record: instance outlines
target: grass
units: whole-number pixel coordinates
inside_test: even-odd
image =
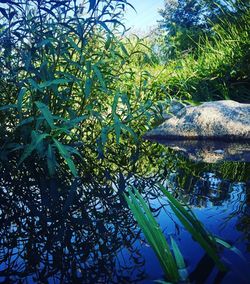
[[[183,258],[175,241],[171,239],[172,246],[174,253],[172,254],[170,247],[167,242],[164,235],[161,230],[159,226],[145,202],[140,195],[136,189],[133,189],[135,193],[134,195],[129,188],[128,191],[129,197],[125,196],[127,202],[145,236],[146,239],[156,254],[159,261],[166,276],[168,280],[176,284],[183,277],[179,273],[179,269],[181,270],[185,268],[185,264]]]
[[[173,283],[177,283],[181,281],[188,281],[188,273],[183,256],[175,240],[171,236],[171,247],[167,242],[165,237],[149,208],[139,193],[135,188],[128,188],[128,195],[125,194],[125,198],[129,207],[133,214],[147,241],[154,251],[158,259],[165,274],[167,281]],[[244,259],[244,258],[239,250],[225,241],[207,231],[203,225],[197,218],[190,208],[184,206],[171,195],[164,187],[160,185],[160,188],[168,199],[171,208],[175,215],[185,228],[192,236],[195,241],[203,248],[206,253],[213,261],[219,270],[225,273],[228,269],[222,260],[220,255],[221,251],[221,246],[232,251]],[[166,283],[161,281],[158,283]]]
[[[162,120],[162,114],[172,99],[185,100],[189,102],[231,98],[244,102],[249,101],[249,57],[249,46],[250,15],[248,9],[241,15],[231,21],[223,19],[213,27],[214,37],[193,44],[199,45],[198,53],[186,53],[162,66],[156,52],[150,48],[155,39],[142,39],[138,37],[121,37],[116,30],[124,9],[125,0],[86,1],[89,18],[78,12],[77,0],[59,1],[57,6],[49,1],[34,1],[33,13],[23,0],[5,3],[9,9],[0,9],[0,39],[3,43],[0,53],[0,89],[1,93],[0,110],[0,128],[2,135],[0,139],[0,157],[8,161],[8,156],[15,152],[19,157],[19,163],[37,160],[46,170],[48,175],[52,176],[65,167],[75,176],[79,174],[78,165],[89,150],[95,152],[98,159],[105,158],[117,145],[125,152],[128,147],[139,144],[144,133]],[[61,17],[60,9],[65,9],[65,16]],[[103,3],[105,9],[100,9]]]
[[[213,37],[209,39],[205,36],[198,42],[194,42],[194,45],[198,45],[197,53],[187,52],[175,59],[167,62],[163,68],[159,65],[150,70],[156,77],[155,82],[155,86],[158,92],[163,92],[169,97],[179,98],[198,101],[204,101],[226,99],[233,99],[240,102],[250,102],[249,89],[250,91],[250,71],[249,67],[250,49],[250,12],[247,8],[240,18],[231,16],[230,18],[220,19],[219,23],[213,27]]]

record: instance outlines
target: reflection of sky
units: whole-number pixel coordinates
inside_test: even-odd
[[[128,5],[127,10],[125,17],[126,21],[125,24],[127,28],[131,28],[137,30],[146,30],[151,26],[152,26],[156,24],[158,19],[160,19],[160,15],[158,14],[158,10],[163,7],[164,3],[164,0],[129,0],[128,2],[132,4],[135,8],[137,12],[136,12],[131,8]]]

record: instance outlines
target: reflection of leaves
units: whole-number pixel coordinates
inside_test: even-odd
[[[89,0],[89,8],[88,12],[90,12],[92,9],[93,11],[96,5],[96,0]]]
[[[37,168],[31,167],[30,171],[19,169],[17,173],[13,167],[11,174],[2,168],[1,173],[0,188],[5,184],[8,188],[8,194],[0,193],[0,208],[3,213],[0,217],[2,223],[1,236],[9,242],[11,232],[5,229],[8,225],[10,220],[14,226],[18,226],[19,230],[12,233],[14,250],[2,251],[9,243],[1,242],[0,249],[2,253],[2,265],[9,269],[8,274],[9,278],[34,277],[37,282],[52,281],[57,282],[58,276],[65,283],[71,283],[74,276],[74,271],[77,271],[77,281],[81,283],[97,283],[100,278],[100,269],[111,272],[106,276],[107,282],[112,281],[116,277],[122,280],[128,268],[140,271],[144,262],[137,259],[143,259],[140,252],[136,254],[132,245],[138,236],[133,233],[134,222],[130,214],[124,214],[124,209],[121,205],[119,195],[112,190],[106,192],[106,185],[100,185],[95,178],[91,177],[91,182],[87,181],[78,185],[79,180],[70,185],[64,175],[61,180],[55,176],[51,179],[44,180],[42,175],[37,178]],[[129,263],[114,267],[113,262],[118,250],[127,248],[129,254],[134,255]],[[32,270],[26,270],[23,254],[28,257],[31,265],[34,257],[34,264]],[[19,266],[12,265],[18,260]],[[51,193],[56,190],[56,194]],[[73,264],[72,259],[76,260]]]

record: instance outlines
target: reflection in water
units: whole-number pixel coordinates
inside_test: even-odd
[[[1,180],[1,244],[0,256],[1,266],[0,275],[5,281],[19,279],[32,275],[33,281],[45,282],[47,278],[54,278],[61,282],[80,283],[105,283],[113,280],[118,283],[123,280],[123,274],[117,274],[115,269],[115,256],[117,251],[124,246],[134,255],[133,244],[136,238],[133,217],[129,214],[124,214],[118,194],[113,192],[110,187],[96,187],[92,184],[85,186],[78,181],[74,181],[70,188],[56,180],[40,180],[38,184],[27,175],[24,179],[13,181]],[[143,263],[138,252],[136,261],[130,263],[130,265],[140,267]]]
[[[81,177],[71,182],[67,176],[48,179],[42,169],[30,164],[18,170],[15,166],[15,162],[1,165],[0,182],[0,281],[7,283],[21,283],[25,280],[31,282],[45,283],[49,280],[61,283],[142,283],[144,278],[154,279],[163,277],[158,272],[145,270],[149,258],[145,254],[145,243],[131,214],[128,210],[123,197],[124,191],[128,185],[134,185],[140,190],[143,196],[150,204],[154,215],[160,217],[162,213],[166,214],[167,203],[157,189],[156,183],[161,183],[173,190],[178,198],[186,201],[195,208],[201,208],[224,207],[226,200],[232,207],[226,217],[230,220],[237,217],[237,229],[241,231],[245,242],[249,242],[249,204],[246,193],[249,189],[244,181],[240,183],[235,183],[223,177],[224,170],[220,172],[220,168],[213,172],[211,165],[191,163],[159,145],[151,145],[145,144],[135,157],[135,151],[127,152],[127,163],[124,163],[124,158],[110,161],[106,160],[100,161],[93,160],[82,167]],[[167,225],[166,216],[163,226]]]

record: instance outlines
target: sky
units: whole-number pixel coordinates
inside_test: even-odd
[[[138,30],[145,31],[149,29],[149,27],[156,25],[159,18],[158,10],[164,6],[164,0],[129,0],[128,2],[132,4],[135,8],[137,12],[136,12],[131,8],[127,5],[127,11],[125,15],[125,24],[127,28],[131,27],[132,30]]]

